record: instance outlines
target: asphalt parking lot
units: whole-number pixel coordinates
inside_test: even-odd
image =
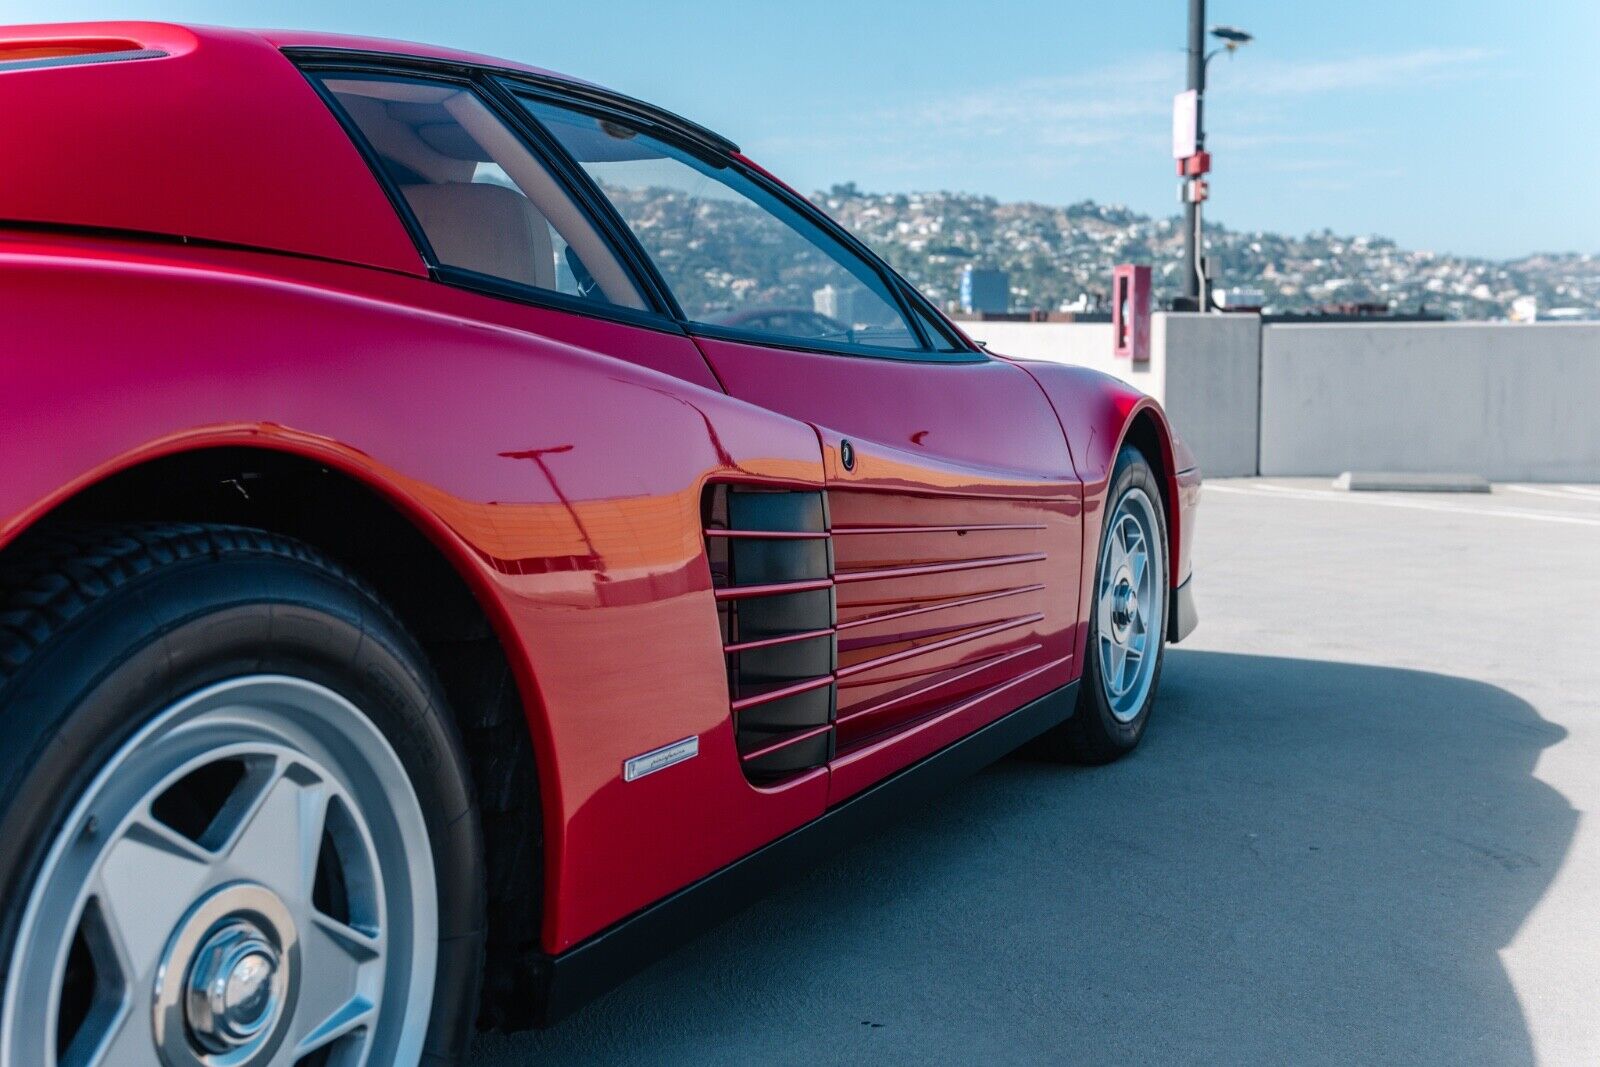
[[[1180,1063],[1600,1063],[1600,832],[1584,817],[1600,805],[1600,488],[1499,485],[1491,496],[1345,494],[1320,481],[1248,480],[1207,485],[1195,550],[1201,629],[1169,654],[1156,718],[1140,752],[1114,767],[1080,770],[1015,757],[958,786],[886,835],[842,853],[548,1032],[480,1038],[474,1060],[483,1064]]]

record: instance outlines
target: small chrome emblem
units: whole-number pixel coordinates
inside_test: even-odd
[[[855,451],[852,442],[848,439],[841,439],[839,452],[841,463],[846,471],[853,471],[856,462]]]
[[[624,781],[630,782],[638,779],[694,757],[699,753],[699,736],[693,736],[631,758],[624,762],[623,773]]]

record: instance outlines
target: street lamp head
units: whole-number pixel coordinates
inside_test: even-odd
[[[1228,51],[1233,51],[1242,45],[1246,44],[1253,40],[1253,35],[1239,28],[1225,25],[1212,26],[1210,31],[1211,35],[1223,41]]]

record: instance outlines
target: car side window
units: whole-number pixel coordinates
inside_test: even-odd
[[[520,96],[525,109],[555,138],[591,177],[635,235],[691,323],[782,343],[918,350],[922,344],[877,269],[759,183],[731,167],[711,162],[639,129],[529,96]]]
[[[361,134],[418,223],[440,266],[455,268],[587,302],[643,310],[648,305],[601,234],[544,165],[471,89],[452,83],[378,75],[324,74],[319,78]]]
[[[958,344],[945,325],[936,316],[921,305],[912,301],[913,311],[927,336],[933,350],[941,352],[958,352],[965,351],[964,347]]]

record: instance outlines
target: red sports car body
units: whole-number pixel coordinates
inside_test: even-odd
[[[0,391],[0,560],[64,524],[262,531],[333,562],[389,609],[437,686],[476,798],[459,862],[433,848],[438,878],[472,880],[484,917],[455,932],[446,906],[430,931],[488,942],[482,1020],[502,1026],[555,1017],[717,916],[847,827],[873,823],[922,789],[1085,716],[1088,664],[1116,662],[1107,722],[1142,729],[1162,645],[1193,628],[1188,559],[1200,475],[1154,401],[1113,379],[1069,366],[1015,361],[984,352],[864,248],[717,135],[641,102],[531,68],[435,48],[313,34],[110,23],[0,29],[0,279],[6,388]],[[30,904],[100,756],[45,786],[33,783],[43,747],[0,765],[0,829],[20,845],[1,867],[0,981],[9,1000],[0,1060],[20,1063]],[[211,1055],[281,1026],[230,1001],[187,1029]],[[1126,465],[1148,470],[1157,514],[1108,532]],[[0,609],[0,663],[43,650],[14,591]],[[288,975],[288,942],[264,920],[260,972]],[[749,327],[789,319],[844,323],[839,333],[803,338]],[[1107,553],[1133,558],[1141,529],[1156,574],[1141,601],[1141,563],[1113,574]],[[67,735],[77,696],[37,713]],[[129,991],[116,1010],[162,1017],[160,988],[153,1009]],[[517,710],[515,733],[481,710],[508,700]],[[27,702],[20,681],[0,692],[0,716]],[[1140,701],[1117,711],[1124,662]],[[390,1058],[415,1062],[422,1046],[397,1038]],[[285,1021],[284,1050],[318,1047]],[[441,972],[437,980],[477,989],[478,974]],[[459,1025],[427,1046],[459,1049]],[[85,680],[111,666],[80,658]],[[111,729],[101,753],[132,742]],[[61,1050],[80,1039],[54,1022]],[[95,999],[73,1025],[92,1030]]]

